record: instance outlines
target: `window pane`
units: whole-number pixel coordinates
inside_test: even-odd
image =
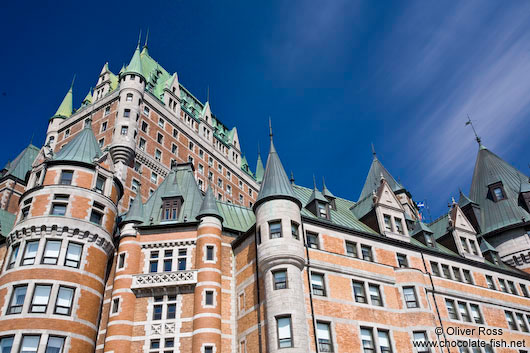
[[[39,244],[39,242],[37,241],[31,241],[33,242],[28,242],[26,245],[26,249],[24,257],[22,264],[25,265],[29,265],[34,264],[35,259]]]
[[[10,353],[13,343],[13,337],[5,337],[1,339],[0,340],[0,353]]]
[[[78,244],[73,243],[69,243],[66,256],[65,263],[66,266],[75,267],[79,267],[80,260],[81,258],[82,246]]]
[[[57,262],[61,245],[61,241],[52,241],[48,240],[46,244],[45,250],[42,262],[45,264],[57,264]]]
[[[37,352],[38,347],[40,339],[40,336],[23,336],[23,337],[21,345],[21,353],[30,353]]]
[[[51,290],[51,285],[36,285],[35,287],[33,299],[31,308],[31,312],[45,312],[47,307]]]
[[[391,352],[391,349],[389,335],[388,331],[384,331],[378,330],[378,339],[381,351],[381,353],[386,353]]]
[[[8,310],[8,314],[14,314],[21,313],[25,298],[27,290],[27,286],[21,286],[19,287],[15,287],[14,289],[10,307]]]
[[[59,314],[68,315],[70,314],[70,312],[72,301],[74,291],[72,288],[60,287],[57,298],[56,304],[55,313]]]
[[[46,349],[45,353],[61,353],[64,343],[65,338],[61,337],[56,337],[50,336]]]
[[[287,347],[291,347],[292,345],[291,334],[291,318],[289,317],[285,317],[283,318],[278,318],[277,321],[278,329],[278,333],[279,347],[282,348]]]

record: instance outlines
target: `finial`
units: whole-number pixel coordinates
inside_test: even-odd
[[[140,28],[139,34],[137,46],[137,49],[141,48],[140,47],[141,38],[141,34],[142,30]]]
[[[149,32],[149,28],[148,26],[147,31],[146,37],[145,39],[144,48],[147,48],[148,46],[148,40]]]
[[[71,91],[73,88],[73,86],[76,78],[76,74],[74,73],[70,89]]]
[[[323,185],[323,189],[326,189],[325,181],[325,177],[323,175],[322,179]]]
[[[474,127],[473,123],[470,118],[468,113],[468,116],[467,114],[468,119],[465,124],[466,126],[469,125],[471,126],[475,136],[475,138],[480,147],[482,145],[481,143],[481,139],[478,135]]]
[[[295,181],[293,171],[291,170],[290,176],[290,180],[291,184],[294,184]]]
[[[456,204],[455,198],[453,196],[451,199],[453,205]]]
[[[316,183],[316,179],[314,173],[313,176],[314,187],[315,191],[317,188]]]
[[[270,130],[269,134],[271,142],[272,142],[273,138],[273,134],[272,127],[271,118],[269,115],[269,130]]]
[[[260,145],[258,140],[257,147],[257,151],[259,157],[260,155]],[[530,165],[529,166],[530,168]]]
[[[380,181],[386,180],[385,179],[385,178],[382,172],[380,174]]]
[[[33,131],[30,141],[30,146],[32,143],[34,138],[34,134],[35,134]]]
[[[210,99],[209,96],[210,92],[209,94],[210,89],[209,91],[209,85],[207,85],[207,101],[208,103]]]
[[[373,156],[376,157],[376,153],[375,148],[373,143],[371,143],[372,153]]]

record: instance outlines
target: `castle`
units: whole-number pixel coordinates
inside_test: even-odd
[[[93,91],[89,90],[80,107],[74,111],[72,86],[49,121],[45,144],[40,148],[30,145],[3,168],[0,180],[0,221],[2,266],[0,276],[0,352],[137,353],[317,352],[378,353],[402,352],[521,353],[530,346],[530,179],[480,143],[470,193],[453,202],[448,213],[429,224],[423,222],[410,192],[389,173],[375,154],[358,201],[350,201],[334,195],[326,185],[303,187],[288,178],[270,133],[270,150],[264,167],[260,156],[254,173],[244,157],[236,128],[229,129],[212,113],[209,102],[201,103],[179,81],[176,73],[170,74],[150,56],[147,46],[137,46],[129,63],[116,76],[105,63]],[[415,347],[427,342],[442,343],[446,340],[455,343],[451,348]],[[501,348],[495,343],[502,339],[522,345]],[[465,347],[470,339],[482,343],[477,347]]]

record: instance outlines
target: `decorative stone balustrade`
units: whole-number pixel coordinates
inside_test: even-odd
[[[164,272],[133,275],[131,290],[134,292],[137,297],[141,297],[157,295],[169,295],[192,291],[197,281],[197,270],[187,270],[183,271]]]

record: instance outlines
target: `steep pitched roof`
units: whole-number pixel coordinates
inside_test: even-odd
[[[323,187],[322,194],[326,197],[332,198],[336,198],[333,194],[327,187],[325,183],[325,179],[323,177]]]
[[[449,214],[445,214],[434,221],[427,226],[432,230],[432,231],[436,240],[442,237],[446,234],[448,233],[449,219]]]
[[[136,197],[132,202],[126,215],[122,221],[122,223],[134,222],[135,223],[142,223],[145,221],[145,217],[143,204],[141,198],[140,192],[139,191]]]
[[[367,176],[362,190],[360,195],[359,200],[363,199],[370,194],[379,187],[380,183],[381,175],[385,178],[391,188],[393,192],[404,189],[402,185],[398,183],[390,173],[386,169],[374,154],[374,157]]]
[[[223,218],[221,215],[217,206],[216,200],[214,196],[213,191],[210,185],[209,185],[197,215],[195,219],[199,219],[203,217],[209,216],[218,217],[222,222]]]
[[[264,167],[262,162],[260,153],[258,151],[258,156],[257,160],[255,176],[258,183],[262,182],[264,174]]]
[[[194,221],[199,212],[203,199],[201,192],[197,186],[192,168],[190,164],[184,164],[178,166],[168,174],[164,180],[153,193],[144,205],[144,209],[145,219],[144,224],[178,223]],[[163,198],[177,195],[179,192],[183,198],[183,203],[177,220],[161,222],[161,214]]]
[[[481,239],[480,243],[480,247],[481,253],[483,253],[489,251],[497,252],[497,251],[486,239],[482,238]]]
[[[530,221],[530,214],[518,205],[518,195],[520,191],[522,181],[527,181],[528,177],[521,172],[481,145],[478,153],[473,176],[470,193],[470,198],[480,205],[481,219],[481,223],[480,227],[483,234],[514,224],[521,223],[523,218]],[[502,182],[505,193],[506,199],[496,202],[490,194],[488,186],[497,182]]]
[[[434,233],[430,227],[424,223],[420,221],[416,221],[414,227],[413,232],[412,230],[411,236],[413,236],[421,232],[430,233],[430,234],[434,234]]]
[[[321,201],[325,203],[327,203],[329,202],[317,188],[316,183],[314,180],[314,184],[313,191],[307,203],[308,204],[314,201],[314,200]]]
[[[359,219],[360,219],[370,212],[373,208],[374,204],[373,201],[373,197],[372,193],[361,200],[357,201],[354,206],[352,206],[351,210],[355,216]]]
[[[94,159],[99,158],[102,154],[101,150],[91,127],[91,121],[85,125],[85,126],[73,139],[60,150],[56,154],[52,159],[56,161],[74,161],[88,163],[94,163]]]
[[[7,237],[12,229],[13,228],[16,216],[15,214],[10,213],[5,210],[0,210],[0,235],[4,237]]]
[[[93,96],[92,93],[92,88],[90,88],[89,91],[83,100],[82,104],[83,103],[88,104],[92,103]]]
[[[133,73],[138,74],[144,77],[145,77],[140,56],[140,47],[139,44],[136,48],[134,53],[131,59],[124,72],[124,74],[129,73]]]
[[[7,166],[7,170],[3,176],[3,177],[11,175],[21,180],[25,180],[26,175],[28,171],[32,169],[32,164],[39,153],[39,149],[34,145],[30,144]]]
[[[297,200],[288,177],[287,176],[271,138],[270,152],[269,153],[261,187],[254,208],[256,206],[266,199],[275,197],[280,198],[287,198]]]
[[[462,190],[459,190],[459,199],[458,204],[461,208],[462,207],[466,205],[472,203],[476,203],[473,201],[462,192]]]
[[[71,116],[73,111],[73,86],[71,86],[69,90],[63,99],[55,114],[51,117],[54,118],[67,118]]]

